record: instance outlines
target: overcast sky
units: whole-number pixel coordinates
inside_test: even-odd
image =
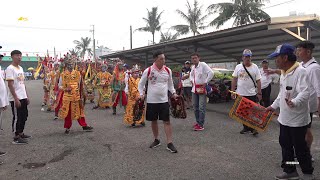
[[[161,21],[165,23],[161,31],[165,32],[173,25],[184,23],[180,17],[175,11],[177,9],[186,10],[186,0],[84,0],[1,0],[0,33],[0,43],[3,47],[0,52],[7,53],[14,49],[18,49],[30,55],[43,54],[49,49],[51,55],[54,47],[56,47],[56,51],[63,54],[75,46],[72,40],[77,40],[83,37],[92,37],[92,33],[89,30],[93,24],[95,25],[97,46],[102,45],[115,50],[130,49],[130,44],[129,40],[130,24],[135,29],[145,26],[145,22],[141,19],[147,15],[147,8],[150,9],[155,6],[164,11]],[[297,0],[290,2],[290,0],[272,0],[264,6],[269,8],[264,9],[271,17],[288,16],[290,11],[297,11],[297,13],[314,14],[320,15],[320,4],[319,0]],[[144,46],[148,45],[148,41],[152,40],[151,33],[137,32],[133,32],[133,48]],[[222,2],[230,2],[230,0],[199,0],[205,10],[210,4]],[[73,29],[73,31],[57,30],[44,30],[21,28],[22,27],[34,27],[64,29]],[[28,21],[17,21],[20,16],[28,18]],[[214,28],[209,28],[202,33],[214,31]],[[228,23],[222,28],[227,28],[231,27],[232,23]],[[160,33],[156,33],[156,43],[160,38]],[[283,2],[288,2],[282,5],[269,7]],[[7,27],[9,26],[14,26],[18,28]]]

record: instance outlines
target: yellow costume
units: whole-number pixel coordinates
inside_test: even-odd
[[[108,107],[112,105],[111,97],[112,93],[112,90],[110,85],[112,77],[112,75],[108,72],[99,72],[96,76],[95,83],[98,91],[99,97],[98,102],[98,106],[104,108],[104,107]]]
[[[139,96],[138,86],[140,79],[141,78],[136,78],[130,77],[128,80],[128,101],[124,118],[124,122],[127,124],[132,125],[140,124],[144,125],[144,115],[139,119],[141,120],[134,121],[133,110],[134,112],[134,106],[136,102],[136,100],[140,95]]]
[[[62,87],[64,91],[62,102],[62,106],[59,113],[59,117],[64,120],[68,115],[69,109],[71,112],[71,120],[77,120],[84,116],[83,108],[81,107],[82,105],[80,94],[80,90],[81,76],[80,72],[76,70],[74,70],[71,72],[67,70],[66,70],[61,74],[62,82]],[[71,91],[66,91],[69,87]]]

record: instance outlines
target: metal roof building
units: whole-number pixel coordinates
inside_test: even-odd
[[[118,58],[125,59],[127,63],[132,63],[144,64],[146,67],[152,63],[152,55],[155,50],[162,50],[166,56],[166,64],[172,65],[177,64],[183,64],[186,60],[190,60],[190,54],[196,51],[200,54],[202,61],[209,63],[234,62],[241,60],[242,51],[246,48],[251,49],[253,53],[253,60],[256,61],[264,59],[275,50],[276,46],[286,42],[294,45],[300,41],[307,40],[311,40],[315,43],[316,47],[314,51],[314,56],[320,60],[320,17],[314,14],[313,15],[278,17],[269,19],[265,21],[218,31],[187,38],[167,42],[154,45],[127,50],[114,53],[99,57],[103,59],[110,58]]]

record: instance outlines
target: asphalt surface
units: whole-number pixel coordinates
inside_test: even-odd
[[[59,180],[70,179],[91,179],[95,180],[102,179],[211,179],[226,180],[235,179],[246,180],[250,179],[261,180],[274,179],[274,176],[282,172],[280,167],[281,151],[278,141],[279,129],[275,119],[270,124],[268,130],[255,137],[249,134],[245,135],[239,135],[242,125],[228,117],[227,113],[232,104],[230,103],[209,104],[207,114],[205,130],[201,132],[196,132],[191,129],[194,122],[193,113],[189,110],[187,119],[172,119],[174,143],[178,150],[178,154],[173,154],[166,150],[165,136],[162,124],[160,124],[160,138],[162,145],[155,149],[148,148],[153,139],[150,123],[147,122],[146,127],[131,128],[123,124],[123,109],[119,109],[119,114],[113,117],[111,109],[107,110],[103,109],[91,110],[93,104],[86,104],[86,115],[87,123],[95,128],[93,132],[83,132],[77,121],[73,121],[70,135],[64,135],[63,120],[53,120],[54,114],[40,111],[42,98],[43,95],[41,81],[28,81],[26,83],[31,100],[28,119],[25,133],[32,136],[27,145],[12,145],[11,121],[12,117],[8,109],[3,116],[3,130],[0,136],[0,150],[8,153],[0,159],[4,164],[0,165],[0,180],[30,180],[55,179]],[[318,118],[313,122],[314,142],[311,152],[316,160],[314,164],[316,177],[320,178],[319,164],[320,160],[320,122]],[[297,171],[301,174],[299,166]]]

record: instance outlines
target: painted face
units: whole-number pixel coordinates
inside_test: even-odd
[[[72,71],[73,69],[73,64],[67,64],[66,66],[69,71]]]

